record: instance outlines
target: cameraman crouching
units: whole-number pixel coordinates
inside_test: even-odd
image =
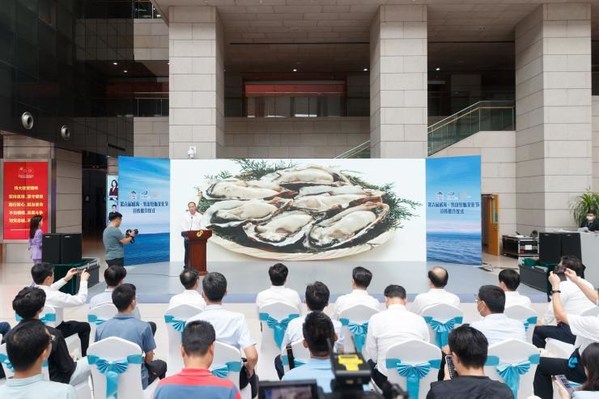
[[[103,242],[105,249],[105,259],[108,266],[124,266],[124,245],[132,243],[137,235],[137,230],[131,231],[126,237],[119,228],[122,221],[122,214],[118,212],[111,212],[109,215],[109,224],[105,229],[103,233]]]

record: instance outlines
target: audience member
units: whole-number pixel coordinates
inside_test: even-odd
[[[66,338],[77,333],[80,339],[82,356],[85,356],[89,345],[90,326],[87,322],[71,321],[64,321],[64,315],[63,308],[79,306],[86,303],[88,292],[88,281],[90,274],[86,271],[82,272],[80,276],[80,283],[78,293],[74,295],[64,293],[58,290],[80,272],[75,268],[69,270],[63,278],[54,283],[54,268],[52,264],[43,262],[33,266],[31,270],[32,279],[37,286],[46,292],[46,304],[55,308],[57,316],[57,320],[63,320],[56,328],[61,331],[62,335]]]
[[[589,284],[586,284],[586,280],[580,278],[576,273],[576,272],[570,269],[566,269],[565,274],[569,280],[573,282],[585,295],[591,302],[599,306],[599,289],[597,290]]]
[[[524,324],[520,321],[509,318],[504,314],[505,303],[506,297],[504,292],[501,288],[491,285],[484,285],[479,288],[479,292],[476,300],[477,310],[483,318],[481,320],[471,323],[471,327],[475,328],[483,333],[490,344],[494,344],[507,339],[514,339],[526,341],[526,334]]]
[[[540,324],[535,327],[533,334],[533,339],[532,343],[539,348],[544,348],[546,343],[546,338],[551,338],[574,345],[576,338],[571,331],[569,326],[565,323],[556,320],[553,310],[553,306],[549,302],[547,311]],[[569,279],[565,279],[559,283],[558,289],[561,293],[560,298],[566,314],[571,315],[578,315],[596,305],[590,302],[584,293],[579,287],[579,285],[586,285],[589,289],[593,289],[592,284],[585,280],[579,277],[577,285]],[[560,266],[565,266],[575,272],[577,276],[582,276],[584,267],[579,259],[574,256],[563,256],[560,261]],[[546,325],[557,322],[557,326],[551,325]]]
[[[14,377],[6,380],[5,384],[0,386],[0,397],[15,399],[78,399],[75,390],[71,385],[44,380],[42,373],[42,364],[49,356],[52,344],[51,337],[44,325],[40,321],[30,320],[19,324],[6,336],[6,348],[8,357],[14,369]]]
[[[349,308],[359,304],[365,305],[377,310],[380,310],[380,304],[378,300],[372,296],[368,294],[367,289],[372,279],[372,274],[368,269],[358,266],[353,269],[352,274],[352,292],[348,294],[338,297],[335,303],[334,310],[334,318],[339,319],[341,312]]]
[[[242,350],[246,358],[240,374],[239,388],[242,389],[246,387],[248,383],[251,385],[252,397],[256,397],[258,386],[258,381],[254,370],[258,360],[258,354],[255,346],[256,342],[251,338],[244,314],[227,310],[222,305],[222,301],[227,291],[227,280],[223,274],[216,272],[210,272],[202,279],[203,296],[207,303],[205,310],[195,316],[188,319],[187,323],[197,320],[203,320],[211,323],[216,332],[217,341],[231,345]]]
[[[322,312],[315,311],[306,315],[305,321],[303,325],[304,346],[307,347],[310,353],[310,359],[306,364],[295,368],[287,372],[283,377],[283,381],[315,379],[319,387],[323,389],[324,393],[329,393],[332,391],[331,386],[331,382],[334,378],[329,351],[329,341],[333,342],[337,339],[331,319],[327,315]]]
[[[75,362],[70,355],[67,345],[60,330],[50,327],[46,327],[51,337],[52,347],[48,359],[49,376],[51,381],[76,385],[87,380],[90,375],[90,368],[86,357],[82,358]],[[13,310],[23,318],[19,324],[38,319],[42,311],[46,301],[46,294],[42,289],[35,287],[25,287],[16,295],[12,302]]]
[[[196,270],[188,268],[182,271],[179,276],[180,281],[184,288],[184,291],[171,297],[168,308],[172,308],[176,306],[184,304],[194,306],[202,310],[206,307],[206,303],[198,290],[199,284],[199,275]]]
[[[384,289],[385,304],[387,309],[372,316],[369,321],[366,342],[364,349],[364,355],[372,369],[372,377],[376,384],[382,388],[385,381],[387,381],[387,377],[378,371],[376,366],[380,360],[384,359],[387,351],[390,347],[401,342],[412,339],[421,340],[427,342],[430,340],[430,336],[428,326],[423,317],[414,313],[408,311],[406,307],[407,302],[405,289],[401,286],[397,285],[389,285]]]
[[[144,389],[157,378],[164,378],[167,368],[166,362],[159,360],[154,360],[154,350],[156,346],[149,324],[134,317],[133,312],[137,305],[136,296],[136,286],[126,283],[118,286],[112,291],[112,300],[118,311],[117,315],[98,326],[96,332],[96,341],[111,337],[119,337],[139,345],[145,356],[141,369],[142,373],[142,385]]]
[[[562,302],[561,297],[564,293],[559,290],[563,283],[560,280],[559,276],[551,272],[549,278],[552,289],[551,294],[552,299],[551,304],[557,321],[566,324],[570,327],[571,331],[576,337],[574,344],[575,350],[568,359],[541,357],[539,365],[537,367],[534,379],[534,394],[544,399],[552,399],[553,395],[552,376],[557,375],[564,374],[568,380],[582,383],[587,379],[580,358],[580,353],[584,353],[588,346],[599,341],[599,316],[584,316],[568,314],[565,307]]]
[[[283,263],[277,263],[269,268],[268,272],[272,286],[271,287],[258,293],[256,297],[256,305],[259,308],[272,303],[281,302],[294,307],[301,311],[301,300],[298,292],[285,286],[288,274],[288,269]]]
[[[449,350],[452,356],[457,376],[449,380],[449,373],[445,372],[446,380],[431,383],[431,388],[426,397],[428,399],[442,398],[447,399],[512,399],[513,395],[508,386],[498,381],[492,380],[484,374],[484,367],[487,357],[487,352],[489,343],[483,334],[478,330],[469,326],[467,323],[452,330],[449,335],[448,340]]]
[[[409,308],[409,310],[420,315],[424,309],[430,306],[440,304],[448,304],[457,307],[460,305],[460,300],[458,296],[445,290],[449,276],[447,270],[438,266],[428,271],[429,291],[425,293],[418,294]]]
[[[581,387],[576,390],[572,396],[564,389],[560,387],[559,392],[561,399],[597,399],[599,396],[599,343],[594,343],[587,346],[581,356],[581,362],[585,372],[586,378],[586,382]]]
[[[505,292],[505,308],[516,305],[531,307],[531,302],[530,298],[517,292],[517,289],[520,283],[520,277],[518,271],[511,269],[504,269],[499,274],[498,278],[499,282],[499,287]]]
[[[328,306],[330,294],[328,287],[319,281],[306,285],[305,300],[308,311],[308,313],[316,311],[323,311],[326,306]],[[280,350],[284,351],[287,345],[304,339],[303,332],[303,324],[305,320],[305,316],[301,316],[290,321],[285,332]],[[343,343],[342,324],[337,320],[332,320],[333,326],[338,339],[335,342],[335,349],[343,348]],[[275,369],[281,379],[284,373],[283,366],[279,355],[275,359]]]
[[[233,382],[228,379],[220,378],[213,376],[209,369],[214,359],[215,341],[215,331],[212,325],[205,321],[194,321],[187,324],[182,334],[181,354],[185,367],[179,373],[161,380],[154,394],[154,399],[208,398],[213,399],[241,399],[240,394]]]

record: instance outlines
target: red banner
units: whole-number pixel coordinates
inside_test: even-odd
[[[4,240],[17,240],[29,238],[29,220],[36,215],[44,216],[43,232],[47,232],[48,196],[48,162],[24,162],[4,161],[3,187],[4,204],[3,221]]]

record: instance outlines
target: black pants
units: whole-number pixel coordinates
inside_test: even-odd
[[[569,325],[561,322],[556,326],[536,326],[533,333],[532,343],[539,348],[545,348],[546,342],[546,338],[551,338],[556,339],[560,341],[568,343],[573,345],[575,343],[576,337],[571,331]]]
[[[575,368],[568,368],[568,359],[551,358],[541,357],[534,378],[534,394],[543,399],[553,399],[553,393],[552,376],[557,375],[564,374],[568,380],[574,381],[580,383],[586,381],[586,376],[582,366],[579,361]]]
[[[245,361],[240,371],[239,386],[240,390],[246,387],[249,382],[251,389],[251,397],[254,398],[258,395],[259,382],[258,377],[254,368],[254,374],[250,377],[248,377],[247,372],[245,365]]]
[[[371,369],[371,378],[380,389],[383,389],[384,384],[387,382],[388,378],[383,374],[376,368],[376,363],[369,359],[367,362]]]
[[[284,374],[284,366],[282,362],[281,357],[282,356],[278,355],[274,358],[274,366],[278,376],[279,380],[280,380],[283,378]]]
[[[124,258],[118,258],[114,259],[106,260],[107,265],[110,266],[124,266]]]
[[[87,322],[69,321],[64,321],[56,327],[62,334],[64,338],[77,334],[81,342],[81,352],[82,356],[86,356],[87,350],[89,345],[90,331],[91,330],[90,326]]]
[[[188,238],[184,238],[184,267],[187,268],[189,267],[189,240]]]
[[[162,379],[166,377],[165,376],[167,369],[167,365],[165,361],[161,360],[154,360],[146,364],[146,368],[147,366],[149,376],[148,381],[148,385],[152,383],[156,378]]]

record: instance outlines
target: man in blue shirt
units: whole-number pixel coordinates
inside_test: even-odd
[[[118,212],[111,212],[109,215],[109,224],[105,229],[103,233],[103,242],[105,249],[105,259],[108,266],[124,266],[124,245],[129,244],[134,240],[136,233],[133,231],[126,237],[119,228],[122,221],[122,214]]]
[[[282,381],[288,381],[297,380],[316,379],[318,385],[323,389],[324,393],[331,393],[331,381],[335,379],[332,370],[328,342],[335,342],[337,339],[331,319],[324,312],[313,311],[306,316],[303,326],[304,346],[307,347],[310,353],[310,359],[306,364],[291,370],[284,375]]]
[[[145,360],[141,368],[142,385],[144,389],[156,379],[157,377],[161,379],[165,377],[167,366],[165,362],[161,360],[154,360],[154,350],[156,346],[152,332],[149,324],[136,318],[133,313],[136,307],[136,286],[127,283],[117,286],[112,293],[112,300],[119,313],[111,319],[98,326],[96,333],[96,341],[111,337],[119,337],[139,345],[145,356]]]

